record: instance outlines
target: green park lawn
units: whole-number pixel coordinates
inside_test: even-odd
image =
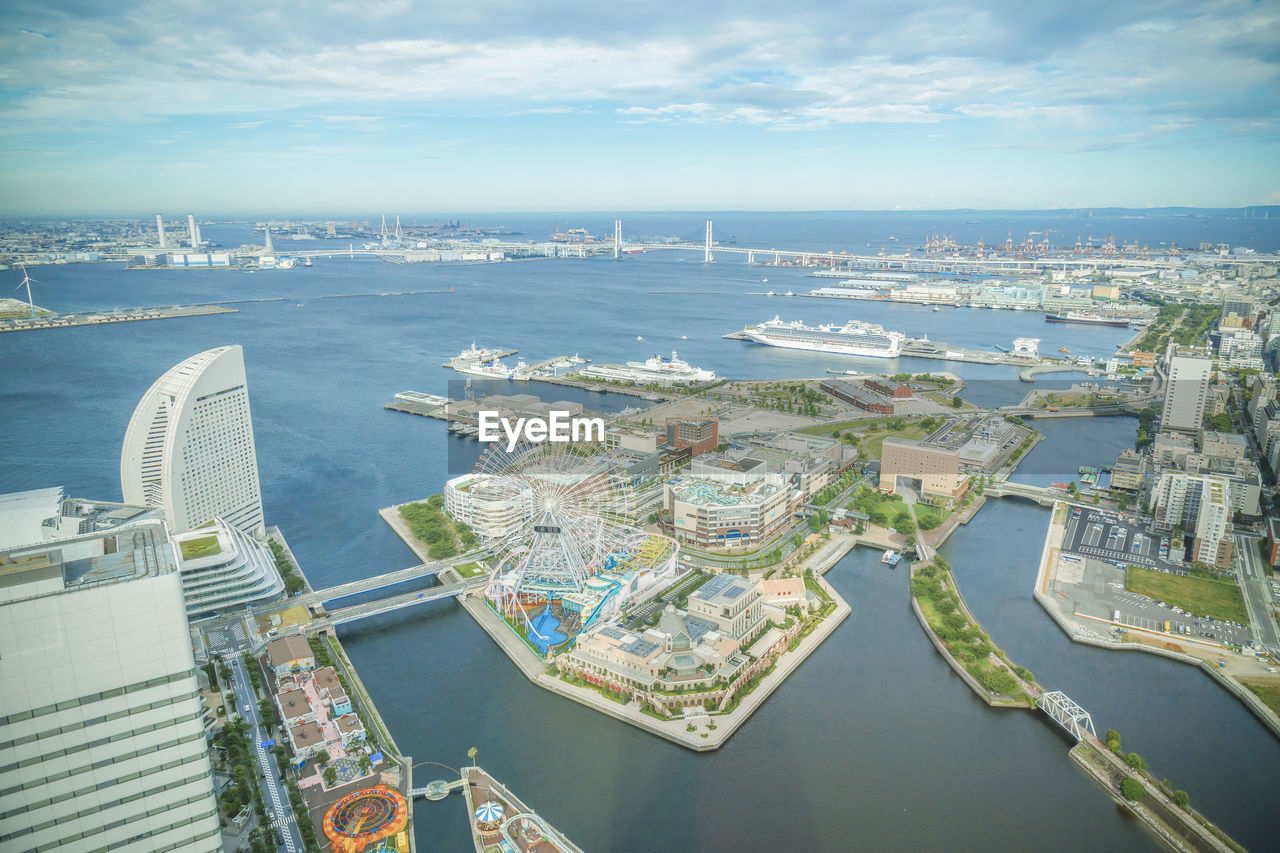
[[[216,535],[212,535],[182,542],[181,547],[182,559],[189,560],[214,555],[220,553],[221,547]]]
[[[1239,587],[1232,580],[1221,580],[1192,575],[1181,576],[1130,566],[1126,571],[1126,587],[1131,591],[1147,595],[1171,605],[1179,607],[1195,615],[1208,616],[1218,620],[1249,624]]]

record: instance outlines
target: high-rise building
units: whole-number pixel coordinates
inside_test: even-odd
[[[190,244],[192,248],[197,248],[202,244],[202,240],[199,227],[195,221],[193,214],[188,214],[188,221]]]
[[[1162,412],[1161,425],[1166,429],[1199,430],[1202,426],[1213,360],[1204,357],[1176,355],[1176,348],[1171,347],[1166,363],[1168,373]]]
[[[157,213],[156,216],[156,222],[160,248],[167,248],[167,243],[163,218],[162,214]]]
[[[1230,482],[1224,477],[1216,475],[1199,475],[1170,471],[1162,474],[1154,492],[1153,529],[1164,534],[1180,527],[1191,540],[1191,559],[1221,567],[1229,567],[1232,548],[1232,525],[1233,503]]]
[[[216,518],[258,539],[266,534],[242,348],[237,345],[208,350],[185,360],[164,373],[145,393],[134,412],[126,432],[121,458],[121,483],[126,503],[161,508],[173,533],[187,532]]]
[[[666,423],[666,441],[672,448],[679,449],[690,447],[693,456],[713,451],[718,447],[718,418],[684,417],[686,418],[667,418]]]
[[[172,543],[159,510],[68,498],[55,487],[0,497],[0,718],[0,849],[209,853],[223,849],[192,650]]]

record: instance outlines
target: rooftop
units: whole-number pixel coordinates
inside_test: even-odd
[[[300,659],[312,658],[314,654],[305,638],[299,634],[291,634],[272,641],[267,648],[268,657],[272,667],[279,667]]]

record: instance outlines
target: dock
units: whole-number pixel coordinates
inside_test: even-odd
[[[232,313],[237,313],[237,309],[218,304],[198,304],[194,305],[133,308],[96,312],[85,312],[7,319],[0,322],[0,332],[9,332],[129,322]]]
[[[582,853],[582,849],[569,840],[557,829],[503,785],[481,768],[474,766],[463,768],[461,781],[475,850],[480,853],[510,844],[510,849],[548,851],[552,853]]]

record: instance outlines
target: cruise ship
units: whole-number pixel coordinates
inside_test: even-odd
[[[901,332],[885,330],[882,326],[854,320],[850,321],[843,326],[808,326],[799,321],[785,322],[775,315],[775,319],[743,329],[742,336],[758,343],[779,347],[837,354],[883,358],[895,358],[899,355],[906,336]]]
[[[1047,314],[1044,321],[1049,322],[1092,325],[1100,325],[1112,327],[1130,327],[1131,319],[1116,317],[1106,317],[1088,312],[1071,311],[1064,314]]]
[[[678,384],[715,381],[716,377],[714,371],[694,367],[679,358],[677,352],[673,350],[669,358],[658,355],[653,356],[643,362],[628,362],[624,365],[611,365],[607,364],[593,365],[584,368],[578,373],[581,377],[627,381],[641,383]]]

